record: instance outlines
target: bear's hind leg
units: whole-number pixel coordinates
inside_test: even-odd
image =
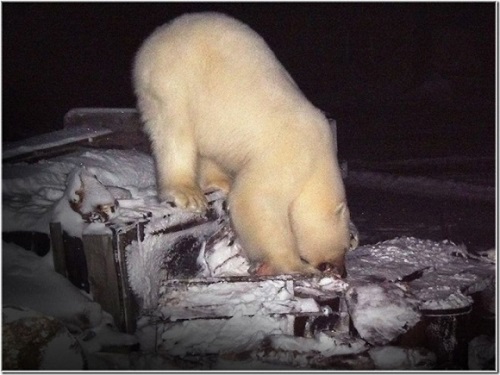
[[[201,157],[199,160],[198,171],[198,179],[201,189],[205,192],[216,190],[221,190],[223,193],[228,194],[232,183],[231,177],[222,170],[215,162],[210,159]]]

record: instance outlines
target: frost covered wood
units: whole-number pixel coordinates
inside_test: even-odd
[[[60,150],[62,147],[77,143],[90,143],[93,139],[107,135],[113,132],[109,129],[95,126],[88,126],[69,129],[65,129],[51,133],[37,136],[24,140],[5,144],[3,145],[2,156],[2,160],[10,160],[14,159],[19,160],[23,156],[27,159],[31,155],[32,157],[37,156],[48,155],[56,150]]]
[[[213,209],[208,216],[196,215],[157,202],[153,162],[150,157],[133,151],[99,150],[66,155],[32,165],[18,164],[4,166],[4,230],[35,230],[48,233],[50,219],[59,219],[64,230],[82,238],[88,235],[113,235],[119,246],[112,245],[118,265],[127,271],[119,276],[120,287],[128,286],[140,303],[136,335],[144,349],[179,355],[192,352],[212,353],[210,338],[230,357],[236,350],[251,349],[250,357],[257,360],[299,366],[339,366],[349,346],[366,366],[392,366],[382,360],[393,351],[367,353],[373,344],[390,342],[411,328],[420,315],[459,311],[466,314],[472,306],[471,294],[494,288],[495,265],[494,258],[477,259],[462,247],[446,241],[439,242],[408,237],[402,237],[375,244],[361,246],[347,255],[348,278],[344,280],[328,277],[313,279],[294,278],[292,288],[288,279],[265,280],[249,277],[250,267],[226,218],[223,196],[211,195]],[[100,310],[99,305],[82,294],[75,298],[72,285],[58,286],[63,280],[50,270],[48,257],[25,264],[26,255],[7,246],[4,254],[4,301],[15,304],[24,304],[74,325],[83,325],[76,316],[86,316],[95,331],[111,319]],[[74,192],[86,185],[83,216],[71,209],[69,200],[80,196]],[[112,203],[117,199],[117,211],[108,221],[96,206]],[[324,358],[332,349],[324,350],[323,343],[338,343],[337,359]],[[360,296],[380,296],[377,302],[372,297],[367,305],[352,297],[355,291]],[[82,171],[82,163],[89,174],[79,181],[68,179]],[[60,308],[57,301],[61,297],[78,303]],[[348,314],[342,324],[332,324],[333,318],[339,319]],[[349,317],[359,336],[348,329]],[[238,330],[242,325],[250,327],[244,336]],[[324,332],[334,333],[332,337],[323,337]],[[252,292],[262,285],[262,293]],[[304,350],[299,353],[293,352],[298,346]],[[303,328],[297,338],[297,325]],[[326,325],[320,324],[321,318],[326,318]],[[190,336],[190,332],[198,332],[196,337]],[[189,314],[181,313],[186,306]]]

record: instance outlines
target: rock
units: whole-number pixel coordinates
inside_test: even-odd
[[[481,335],[474,338],[469,342],[468,349],[468,366],[470,370],[495,370],[495,342],[494,338],[486,335]]]
[[[2,340],[3,370],[80,370],[85,369],[85,361],[81,347],[75,338],[69,332],[61,322],[52,317],[46,316],[31,310],[4,305],[2,314],[3,322],[2,332],[3,336]]]
[[[383,347],[376,347],[369,350],[368,353],[374,364],[376,369],[383,370],[424,370],[433,369],[436,364],[436,358],[435,354],[424,348],[405,348],[393,346],[385,346]]]

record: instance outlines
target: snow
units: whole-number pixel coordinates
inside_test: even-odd
[[[116,184],[125,189],[130,186],[138,198],[154,191],[154,166],[150,157],[131,151],[106,150],[102,151],[82,152],[32,164],[19,163],[3,165],[3,231],[36,231],[49,234],[49,222],[60,221],[65,231],[74,236],[81,237],[82,233],[96,233],[108,230],[103,223],[84,222],[81,215],[70,208],[70,202],[79,203],[81,213],[90,213],[95,211],[96,206],[108,207],[114,204],[115,197],[102,183]],[[75,287],[65,278],[54,271],[51,252],[42,258],[14,244],[2,243],[3,305],[21,306],[61,320],[75,335],[88,356],[99,351],[106,345],[132,345],[138,341],[135,337],[118,332],[114,325],[112,317],[87,295]],[[83,186],[88,194],[82,197],[75,193]],[[52,351],[48,350],[46,361],[50,360]],[[88,219],[103,220],[102,216]],[[119,165],[125,160],[130,160],[124,165]],[[137,166],[142,167],[138,172]]]
[[[61,223],[63,230],[73,237],[82,237],[84,230],[87,232],[86,223],[90,223],[99,222],[103,223],[116,216],[117,209],[115,199],[111,192],[92,174],[84,167],[73,169],[68,178],[67,187],[62,198],[55,204],[51,219],[51,221]],[[95,234],[96,227],[95,225],[92,228]]]
[[[208,250],[205,242],[198,257],[197,262],[200,267],[200,269],[198,277],[218,277],[229,276],[248,275],[250,265],[247,258],[242,255],[242,249],[240,244],[229,236],[226,236],[223,241],[218,242]]]
[[[16,245],[2,243],[2,266],[3,288],[2,301],[4,306],[20,306],[50,317],[54,317],[63,322],[70,331],[75,333],[80,344],[89,354],[100,350],[111,341],[116,345],[130,345],[138,341],[135,337],[118,332],[114,326],[112,317],[87,295],[74,286],[64,277],[54,272],[53,267],[47,256],[43,258]]]
[[[79,329],[98,326],[103,321],[103,313],[100,306],[91,300],[71,284],[61,275],[55,273],[47,257],[41,258],[35,254],[27,251],[17,245],[3,243],[2,250],[3,294],[3,304],[26,307],[49,316],[55,317]]]
[[[119,188],[129,191],[133,199],[143,202],[156,196],[154,163],[151,157],[135,151],[107,150],[96,150],[92,151],[84,151],[40,161],[35,164],[17,163],[3,165],[2,188],[3,195],[2,214],[3,232],[21,230],[49,233],[49,222],[60,219],[72,233],[81,235],[83,228],[80,218],[76,217],[69,206],[67,200],[62,199],[64,195],[72,199],[78,199],[75,193],[79,186],[78,171],[83,165],[88,173],[96,176],[102,186]],[[87,206],[97,203],[87,199]],[[110,188],[109,193],[117,192],[117,189]],[[98,182],[91,183],[92,178],[87,178],[92,186]]]
[[[13,244],[2,243],[3,303],[27,308],[61,320],[75,336],[86,354],[90,369],[105,366],[112,368],[165,369],[172,365],[168,360],[152,353],[158,350],[174,355],[183,355],[197,351],[213,353],[253,352],[249,363],[275,362],[306,367],[314,357],[364,353],[372,345],[384,345],[419,322],[423,310],[428,314],[435,310],[468,308],[472,302],[470,295],[491,285],[495,272],[495,258],[488,252],[485,257],[475,257],[464,248],[447,241],[438,242],[410,237],[400,237],[376,244],[364,245],[347,253],[348,279],[342,280],[328,276],[294,281],[274,279],[257,282],[220,282],[231,277],[248,277],[250,266],[228,221],[201,221],[194,227],[170,234],[164,228],[196,220],[202,220],[202,216],[184,211],[157,201],[154,162],[150,156],[131,150],[91,150],[65,155],[31,164],[3,164],[3,231],[34,231],[48,233],[51,220],[61,222],[64,230],[71,235],[109,233],[108,223],[126,223],[132,220],[147,221],[144,231],[125,249],[130,286],[147,313],[139,319],[137,332],[133,335],[119,334],[113,324],[112,317],[87,295],[53,270],[52,253],[40,257]],[[293,337],[293,313],[322,313],[315,299],[344,295],[353,324],[361,339],[332,337],[321,332],[313,337]],[[452,190],[462,197],[482,200],[491,192],[465,184],[446,184],[428,179],[414,179],[411,189],[408,180],[384,179],[382,175],[350,171],[349,178],[361,185],[379,185],[388,189],[403,188],[421,194],[424,190],[447,194]],[[164,266],[170,259],[167,251],[178,238],[189,235],[198,238],[200,251],[193,256],[198,268],[186,283],[168,284],[169,272]],[[370,349],[369,356],[379,369],[427,368],[433,356],[406,349],[385,346]],[[143,352],[126,357],[122,355],[111,357],[101,352],[104,346],[132,345],[139,341]],[[215,192],[210,198],[220,214],[222,197]],[[220,366],[231,366],[228,360],[221,360]]]

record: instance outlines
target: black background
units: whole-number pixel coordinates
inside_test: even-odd
[[[429,157],[453,155],[495,156],[495,31],[496,3],[488,3],[30,3],[4,3],[2,7],[2,117],[3,143],[62,128],[63,115],[73,107],[135,107],[135,100],[129,78],[133,57],[143,40],[158,26],[185,12],[212,10],[224,12],[248,24],[264,38],[306,95],[315,105],[337,120],[339,139],[339,152],[346,157],[392,158]]]

